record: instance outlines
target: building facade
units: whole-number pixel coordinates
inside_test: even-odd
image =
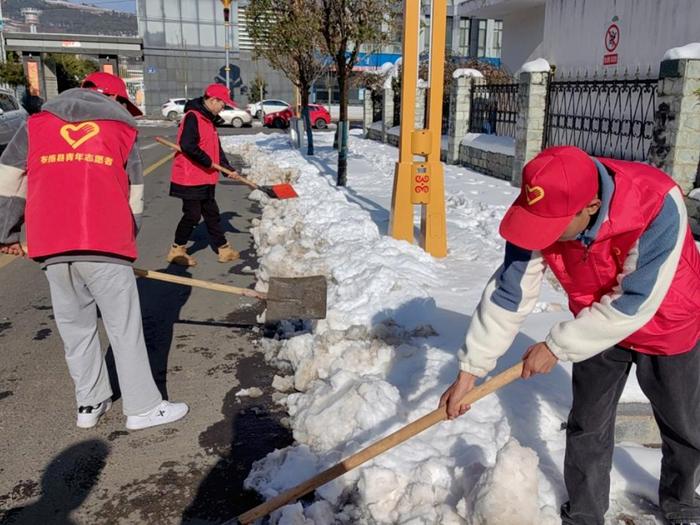
[[[517,71],[524,62],[540,57],[545,58],[562,73],[615,71],[622,72],[640,70],[641,74],[657,75],[660,61],[666,50],[700,40],[700,32],[697,22],[700,18],[700,2],[695,0],[463,0],[456,10],[463,16],[503,19],[503,39],[502,60],[505,67],[513,72]]]
[[[218,0],[136,0],[140,36],[143,40],[145,98],[146,113],[158,114],[162,104],[170,98],[199,96],[207,84],[214,82],[225,83],[225,36],[222,3]],[[245,9],[246,5],[243,1],[234,0],[231,5],[232,32],[231,36],[230,73],[232,91],[235,101],[246,104],[248,87],[259,74],[267,83],[267,97],[293,101],[293,86],[283,75],[272,69],[266,61],[254,59],[252,45],[246,31]]]

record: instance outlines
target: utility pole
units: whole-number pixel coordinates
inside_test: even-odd
[[[4,36],[4,19],[2,11],[2,0],[0,0],[0,63],[5,63],[6,59],[5,47]]]
[[[229,92],[230,97],[230,6],[233,0],[221,0],[224,7],[224,11],[225,41],[225,77],[226,87]]]

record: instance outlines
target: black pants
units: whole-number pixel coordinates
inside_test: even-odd
[[[199,223],[200,220],[203,216],[211,242],[216,251],[227,242],[222,228],[220,222],[220,212],[216,200],[212,198],[202,200],[197,200],[183,199],[183,204],[182,208],[183,216],[177,227],[175,235],[175,244],[184,245],[188,242],[195,228]]]
[[[614,430],[617,405],[632,364],[636,364],[636,373],[641,388],[650,401],[662,438],[662,459],[659,498],[661,509],[668,520],[691,522],[700,521],[700,499],[694,491],[700,483],[700,343],[690,352],[673,356],[651,356],[615,347],[584,361],[573,364],[573,403],[568,422],[564,474],[569,500],[561,509],[562,523],[566,525],[603,525],[605,513],[609,505],[610,476],[614,444]]]

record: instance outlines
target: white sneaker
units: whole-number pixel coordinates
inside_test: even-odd
[[[126,429],[133,430],[143,429],[159,425],[166,424],[176,421],[182,418],[187,414],[189,407],[184,403],[173,403],[163,400],[160,404],[148,412],[140,415],[127,416]]]
[[[112,405],[111,399],[108,399],[93,406],[89,405],[79,406],[77,414],[77,427],[82,428],[91,428],[96,426],[102,415],[109,411]]]

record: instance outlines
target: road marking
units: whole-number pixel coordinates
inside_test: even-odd
[[[142,147],[141,146],[140,150],[147,150],[155,147],[160,145],[159,143],[155,142]]]
[[[0,255],[0,268],[2,268],[6,266],[12,262],[17,258],[16,256],[6,255],[2,254],[4,255]]]
[[[144,177],[148,175],[169,161],[175,156],[175,152],[173,152],[146,168],[143,173]]]

